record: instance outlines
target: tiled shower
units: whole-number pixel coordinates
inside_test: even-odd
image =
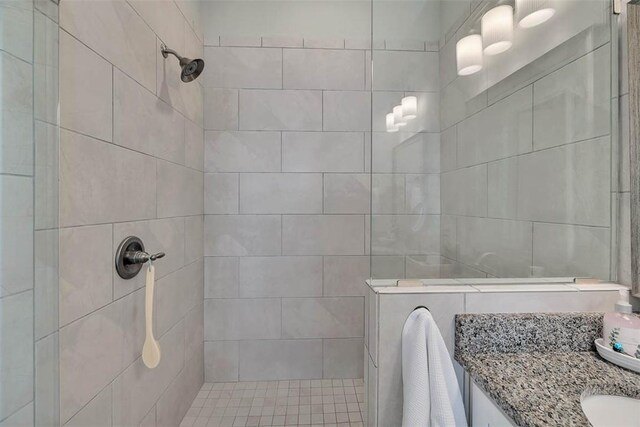
[[[363,394],[365,318],[364,283],[367,279],[425,279],[564,276],[592,277],[630,284],[628,116],[624,15],[612,16],[608,0],[590,0],[574,18],[561,8],[552,25],[563,25],[562,41],[506,64],[488,61],[486,71],[465,79],[456,73],[456,42],[474,28],[480,13],[496,3],[490,0],[354,1],[0,0],[0,81],[2,109],[0,151],[0,325],[0,426],[173,426],[222,421],[219,399],[238,399],[231,422],[289,424],[365,423]],[[145,274],[125,281],[115,272],[114,256],[126,236],[139,236],[148,251],[167,253],[157,261],[154,330],[163,353],[159,367],[149,370],[140,358],[145,332]],[[177,60],[161,56],[162,43],[189,58],[203,58],[206,65],[199,79],[183,84]],[[388,132],[384,117],[406,97],[416,97],[418,116],[397,132]]]

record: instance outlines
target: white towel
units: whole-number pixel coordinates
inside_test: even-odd
[[[466,427],[467,425],[462,397],[451,359],[439,330],[433,318],[428,310],[421,308],[413,311],[409,316],[404,325],[402,337],[403,414],[403,427]]]

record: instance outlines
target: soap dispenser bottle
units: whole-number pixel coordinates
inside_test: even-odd
[[[629,290],[619,290],[619,299],[615,306],[615,312],[605,314],[603,321],[603,339],[605,343],[615,351],[633,357],[640,359],[640,317],[632,313],[632,307],[629,302]]]

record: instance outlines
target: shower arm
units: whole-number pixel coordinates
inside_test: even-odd
[[[179,61],[182,66],[183,64],[183,60],[184,58],[178,54],[175,50],[169,48],[163,43],[161,46],[161,52],[164,58],[167,58],[169,54],[170,54],[176,57]]]

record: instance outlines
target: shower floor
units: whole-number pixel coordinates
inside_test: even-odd
[[[179,427],[258,426],[319,426],[362,427],[364,410],[364,388],[362,379],[338,379],[334,380],[306,380],[282,381],[205,383],[183,419]]]

